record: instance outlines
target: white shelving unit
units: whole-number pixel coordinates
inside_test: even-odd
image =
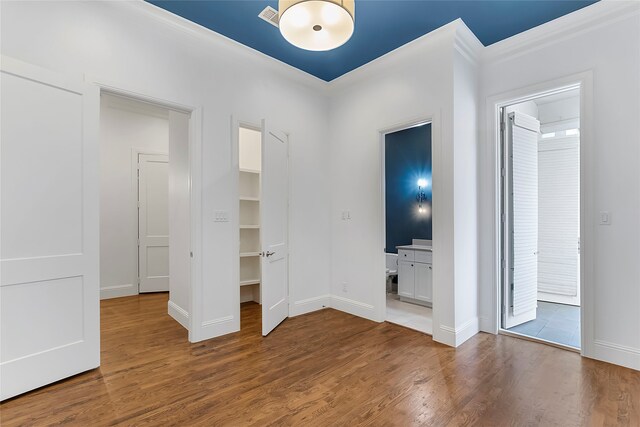
[[[260,132],[250,129],[240,128],[239,151],[239,198],[240,278],[240,294],[241,302],[253,301],[260,303],[261,262],[260,253],[261,249],[260,234],[260,184],[261,174],[259,169],[261,164],[260,141],[261,136]]]

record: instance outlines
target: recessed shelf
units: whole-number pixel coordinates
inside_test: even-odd
[[[259,197],[258,197],[241,196],[240,195],[239,200],[244,201],[259,202]]]
[[[240,257],[255,257],[260,256],[260,252],[242,252],[244,253],[240,253]]]
[[[239,225],[240,229],[258,229],[261,227],[258,225]]]
[[[256,285],[261,283],[259,279],[254,279],[256,280],[245,280],[240,282],[240,286]]]
[[[260,174],[260,171],[258,170],[248,169],[244,168],[240,168],[239,171],[243,173],[249,173],[256,174]]]

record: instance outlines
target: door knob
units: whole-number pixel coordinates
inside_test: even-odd
[[[268,257],[276,253],[272,251],[268,251],[265,253],[266,257]]]

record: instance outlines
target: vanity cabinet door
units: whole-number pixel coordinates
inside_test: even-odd
[[[413,262],[409,262],[399,261],[398,280],[398,295],[403,297],[414,298],[415,292],[415,267]]]
[[[415,263],[415,299],[428,302],[432,302],[432,264]]]

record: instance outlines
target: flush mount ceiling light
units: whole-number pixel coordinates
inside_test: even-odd
[[[326,51],[339,47],[348,41],[353,34],[355,18],[355,0],[279,0],[279,24],[280,32],[287,41],[295,46],[312,51]]]

